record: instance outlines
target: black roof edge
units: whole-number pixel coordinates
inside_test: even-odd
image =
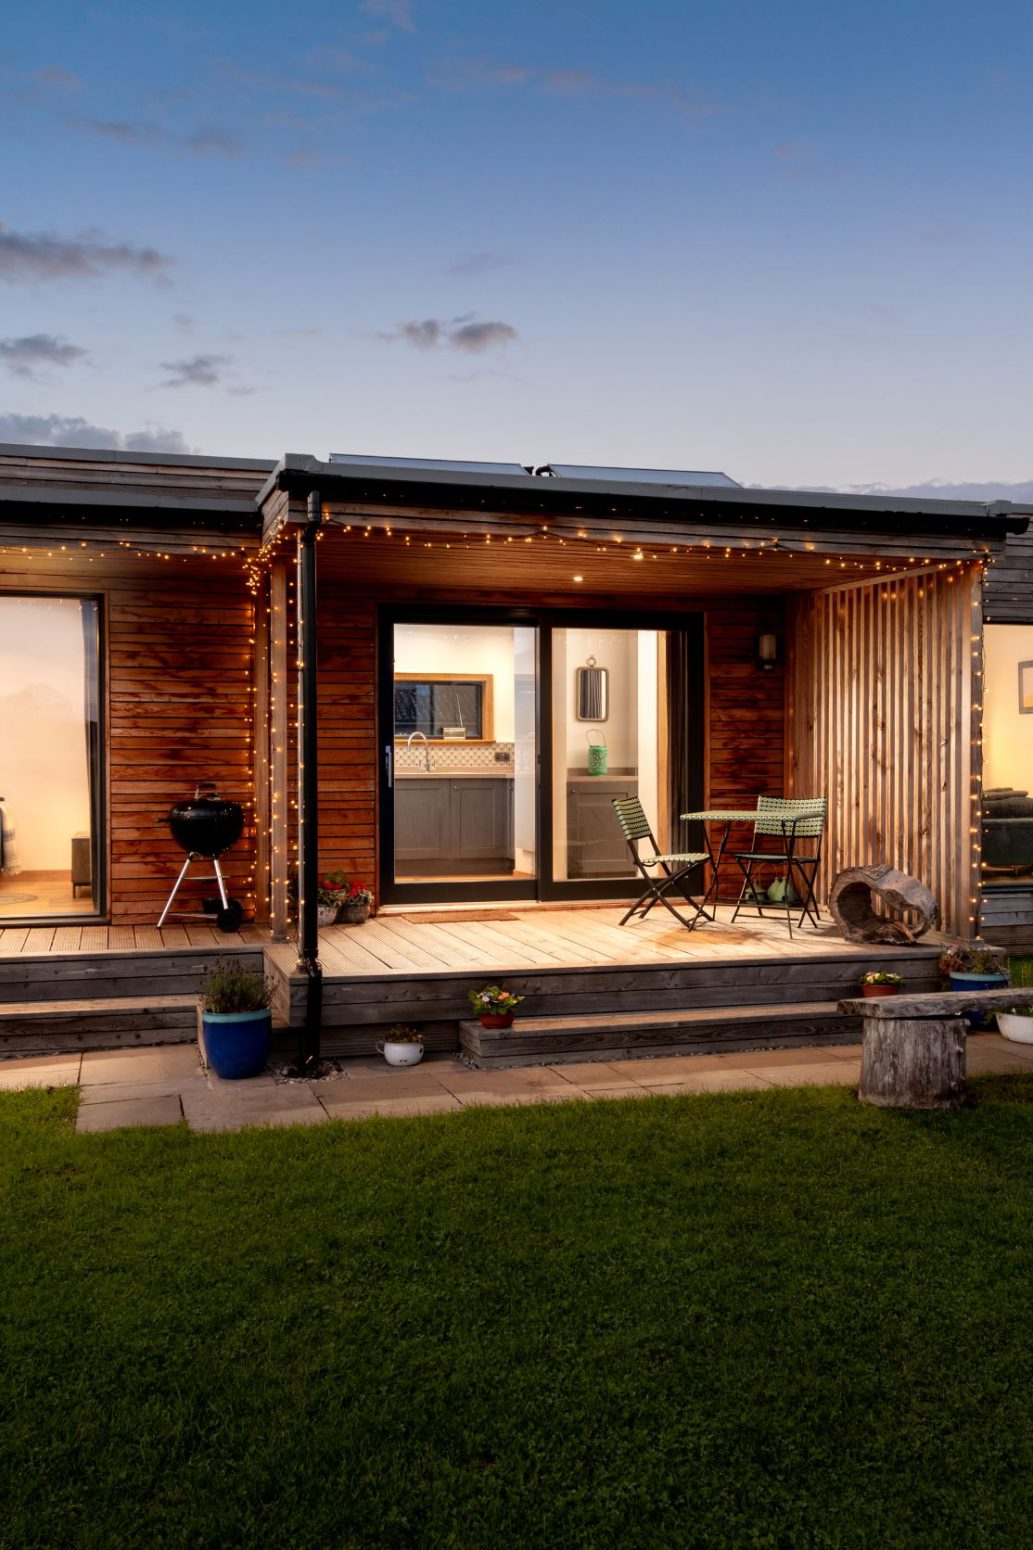
[[[1030,513],[1006,501],[981,502],[910,497],[841,494],[818,491],[742,487],[646,485],[533,476],[472,474],[461,471],[387,469],[382,465],[343,465],[326,463],[309,454],[287,453],[275,467],[257,497],[260,506],[276,488],[299,494],[318,489],[321,493],[363,485],[398,488],[404,498],[421,489],[441,497],[447,491],[496,493],[511,497],[525,492],[544,506],[561,507],[573,498],[620,500],[646,505],[663,503],[759,508],[778,511],[783,522],[792,513],[823,513],[854,514],[863,518],[898,516],[955,524],[991,524],[1009,533],[1022,534],[1029,528]]]
[[[0,443],[0,457],[36,458],[43,459],[65,458],[83,461],[110,462],[130,464],[152,463],[167,466],[201,467],[252,470],[259,472],[273,470],[277,465],[274,459],[257,459],[209,455],[185,454],[157,451],[129,451],[117,449]]]

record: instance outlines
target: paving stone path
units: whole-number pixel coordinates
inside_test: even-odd
[[[271,1074],[229,1083],[202,1069],[195,1045],[180,1045],[47,1056],[0,1062],[0,1090],[79,1085],[78,1131],[97,1132],[132,1126],[186,1123],[193,1131],[228,1131],[252,1126],[325,1124],[329,1119],[355,1120],[374,1115],[413,1115],[453,1111],[472,1106],[539,1103],[818,1085],[856,1086],[860,1070],[860,1046],[830,1046],[727,1054],[597,1062],[479,1072],[448,1056],[427,1057],[417,1068],[389,1068],[381,1059],[349,1059],[342,1079],[311,1085],[278,1083]],[[968,1073],[1033,1071],[1033,1047],[1010,1043],[994,1033],[968,1038]]]

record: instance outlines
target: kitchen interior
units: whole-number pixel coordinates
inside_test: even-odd
[[[658,813],[661,780],[665,635],[662,631],[599,627],[549,628],[552,700],[551,836],[539,838],[539,630],[524,624],[417,623],[394,625],[394,780],[395,882],[527,882],[539,879],[542,850],[548,845],[552,882],[632,878],[627,851],[612,809],[613,797],[639,795],[648,814]]]

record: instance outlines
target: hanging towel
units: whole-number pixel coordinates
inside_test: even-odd
[[[0,806],[0,873],[9,876],[17,875],[22,869],[17,857],[16,834],[7,809]]]

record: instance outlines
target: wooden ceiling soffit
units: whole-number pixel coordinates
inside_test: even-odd
[[[704,520],[665,522],[620,519],[604,521],[597,516],[522,517],[507,513],[465,512],[437,512],[406,507],[387,509],[333,502],[323,504],[324,519],[334,526],[383,533],[427,533],[460,538],[464,536],[524,539],[541,535],[600,544],[638,544],[671,549],[835,555],[894,559],[913,563],[989,557],[1003,551],[1003,542],[955,536],[884,533],[845,529],[822,530],[786,528],[770,531]],[[283,520],[304,520],[303,508],[297,519],[284,513]]]

